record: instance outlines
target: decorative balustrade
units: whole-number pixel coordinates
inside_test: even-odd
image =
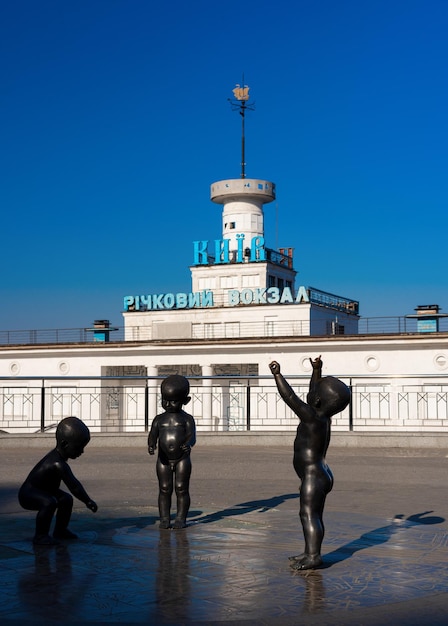
[[[51,431],[63,417],[74,415],[83,420],[93,432],[146,432],[153,417],[162,410],[159,391],[161,378],[135,377],[67,378],[33,378],[5,377],[0,380],[0,435]],[[352,388],[352,401],[345,411],[333,418],[333,431],[382,432],[445,432],[448,426],[448,374],[435,377],[415,377],[415,385],[412,377],[339,377]],[[272,378],[260,376],[259,377],[198,377],[190,380],[192,400],[187,409],[195,416],[198,431],[293,431],[297,426],[297,419],[280,398]],[[306,400],[309,378],[288,376],[289,381],[300,397]]]

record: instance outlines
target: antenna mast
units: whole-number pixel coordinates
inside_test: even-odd
[[[236,87],[233,89],[234,99],[229,99],[233,110],[238,110],[242,118],[241,157],[241,178],[246,179],[245,168],[246,165],[245,160],[245,114],[246,110],[254,110],[255,103],[249,103],[249,87],[244,84],[244,74],[243,76],[241,85],[236,83]]]

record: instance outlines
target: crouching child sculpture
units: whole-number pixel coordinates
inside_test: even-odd
[[[90,439],[90,432],[87,426],[79,419],[75,417],[67,417],[58,424],[56,431],[56,447],[45,456],[31,471],[19,491],[18,495],[19,503],[24,509],[37,511],[35,532],[33,543],[39,545],[54,545],[58,543],[58,539],[76,539],[77,535],[68,529],[73,506],[73,497],[59,488],[62,481],[72,494],[81,501],[93,512],[97,511],[97,505],[89,496],[82,485],[73,474],[67,460],[79,458]],[[50,536],[50,526],[56,511],[56,518],[53,537]]]

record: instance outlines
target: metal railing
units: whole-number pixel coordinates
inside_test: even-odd
[[[78,343],[95,343],[94,336],[92,332],[85,328],[65,328],[63,329],[43,329],[21,330],[8,330],[0,331],[0,345],[22,345],[45,344]],[[124,327],[120,327],[116,330],[110,330],[110,341],[124,341]]]
[[[365,335],[407,334],[418,333],[417,319],[413,318],[401,317],[381,317],[365,318],[361,317],[358,322],[358,333],[350,333],[348,328],[337,324],[329,324],[328,319],[312,320],[312,334],[310,334],[310,321],[291,320],[278,322],[244,323],[239,323],[237,329],[234,324],[230,326],[223,324],[201,324],[194,328],[193,339],[227,338],[309,336],[322,336],[343,334],[348,336]],[[0,345],[20,345],[80,343],[96,343],[93,333],[84,328],[60,329],[5,330],[0,332]],[[150,326],[135,326],[127,329],[127,340],[143,341],[152,339]],[[116,327],[116,331],[111,329],[109,339],[112,343],[125,341],[125,327]],[[440,318],[437,332],[448,332],[448,318]]]
[[[159,390],[162,377],[122,377],[88,377],[76,378],[62,377],[40,378],[0,377],[0,431],[2,435],[51,431],[63,417],[74,415],[83,420],[94,433],[146,432],[154,416],[162,411]],[[352,390],[352,400],[349,407],[332,419],[334,431],[445,432],[448,426],[448,374],[438,376],[392,377],[340,377]],[[281,399],[272,377],[191,377],[191,400],[187,409],[195,418],[199,431],[293,431],[297,426],[297,418]],[[305,401],[310,377],[292,375],[288,379],[298,396]]]
[[[409,318],[405,316],[401,317],[384,317],[360,318],[358,324],[358,335],[381,334],[405,334],[416,333],[421,334],[418,330],[418,323],[416,318]],[[448,318],[440,318],[437,332],[448,332]]]

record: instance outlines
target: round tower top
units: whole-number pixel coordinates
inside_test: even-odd
[[[266,180],[256,179],[241,178],[239,179],[232,179],[217,181],[211,185],[211,200],[218,204],[225,204],[237,200],[251,200],[261,204],[269,203],[275,199],[275,184]]]

